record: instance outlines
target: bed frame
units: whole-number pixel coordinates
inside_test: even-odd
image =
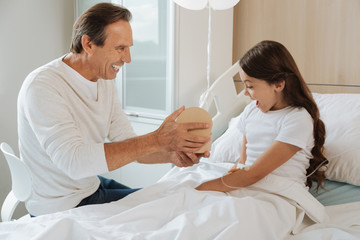
[[[233,77],[237,75],[240,70],[240,66],[238,60],[228,69],[220,76],[216,79],[212,85],[201,95],[200,99],[199,106],[210,112],[213,117],[213,126],[212,130],[213,136],[213,140],[217,139],[220,135],[224,133],[228,126],[229,120],[234,117],[239,115],[243,110],[246,105],[250,102],[250,98],[244,95],[242,91],[238,92],[234,84]]]

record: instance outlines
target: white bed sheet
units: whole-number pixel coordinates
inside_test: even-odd
[[[206,180],[220,176],[233,165],[229,163],[209,163],[204,161],[199,164],[188,168],[174,168],[157,183],[136,192],[121,200],[107,204],[86,206],[66,211],[13,222],[0,223],[0,239],[55,239],[161,239],[238,239],[297,239],[323,239],[330,240],[345,239],[349,240],[360,239],[360,202],[324,207],[317,202],[300,184],[294,183],[288,184],[278,177],[270,175],[252,186],[228,193],[195,191],[194,187]],[[307,211],[312,219],[325,222],[316,224],[307,217],[303,217]]]

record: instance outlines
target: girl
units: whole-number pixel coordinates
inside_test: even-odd
[[[205,182],[198,186],[196,190],[206,190],[226,192],[255,183],[270,173],[289,178],[302,183],[306,182],[307,186],[311,187],[313,181],[317,182],[317,189],[325,179],[324,172],[320,167],[327,162],[322,152],[325,139],[325,127],[319,116],[319,111],[310,91],[304,81],[294,60],[289,52],[282,44],[272,41],[262,41],[249,50],[240,60],[240,76],[245,86],[245,94],[253,100],[245,109],[240,117],[239,129],[244,135],[239,163],[250,167],[231,169],[228,174],[220,178]]]

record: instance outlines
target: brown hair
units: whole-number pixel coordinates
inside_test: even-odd
[[[70,51],[74,53],[82,53],[83,47],[81,41],[83,35],[88,35],[93,43],[99,46],[103,46],[106,39],[106,32],[105,30],[106,26],[117,21],[122,20],[129,22],[131,20],[132,16],[129,10],[113,4],[109,3],[100,3],[91,7],[87,10],[78,18],[73,27],[72,40],[71,44]]]
[[[299,71],[294,59],[286,48],[280,43],[273,41],[262,41],[249,50],[240,60],[240,65],[244,72],[251,77],[264,80],[270,84],[285,81],[285,86],[283,90],[284,99],[289,105],[297,107],[304,107],[312,117],[314,125],[313,132],[315,142],[311,152],[313,157],[310,161],[310,165],[307,171],[307,176],[308,174],[306,185],[311,187],[313,181],[317,182],[317,189],[320,187],[325,179],[325,173],[323,169],[317,167],[322,164],[327,160],[323,154],[325,138],[326,133],[324,124],[320,118],[319,110],[313,98],[311,93]]]

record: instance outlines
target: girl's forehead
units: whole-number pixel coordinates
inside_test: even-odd
[[[240,75],[240,79],[244,82],[247,80],[251,80],[249,79],[250,77],[241,69],[243,68],[240,68],[239,75]]]
[[[241,81],[245,83],[248,82],[254,83],[255,82],[259,81],[261,80],[253,77],[248,76],[240,67],[240,69],[239,73]]]
[[[240,67],[239,76],[240,74],[240,80],[244,83],[254,83],[252,84],[259,83],[267,83],[266,81],[262,79],[258,79],[253,77],[248,76]]]

